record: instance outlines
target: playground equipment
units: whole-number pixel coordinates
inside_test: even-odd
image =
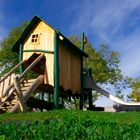
[[[114,105],[114,108],[119,111],[136,111],[140,110],[140,102],[126,102],[112,95],[108,92],[99,87],[96,83],[91,74],[90,69],[84,69],[83,77],[84,85],[83,83],[84,87],[83,88],[85,89],[89,89],[94,90],[101,94],[110,99],[116,103],[118,104]]]
[[[63,98],[73,96],[80,96],[81,101],[81,109],[82,107],[82,95],[81,97],[82,89],[82,82],[83,57],[88,57],[88,55],[76,46],[69,40],[57,30],[52,27],[47,23],[39,17],[35,16],[30,22],[12,48],[12,51],[17,52],[19,55],[20,63],[11,70],[11,71],[1,78],[0,83],[1,96],[0,111],[5,112],[25,111],[27,110],[27,106],[32,104],[32,107],[36,107],[36,104],[30,103],[29,99],[33,98],[37,90],[39,94],[43,92],[48,94],[48,102],[45,102],[46,106],[51,106],[50,96],[52,95],[54,96],[53,100],[55,109],[59,107],[60,97],[63,103]],[[28,75],[31,69],[37,76],[34,78],[28,78],[27,74]],[[16,76],[15,71],[20,67],[20,73]],[[35,98],[32,102],[35,102]]]
[[[13,51],[19,54],[19,63],[11,70],[7,74],[0,78],[0,112],[7,112],[28,111],[29,107],[34,108],[47,109],[47,110],[60,107],[60,100],[63,105],[63,99],[66,98],[80,98],[80,109],[83,109],[83,100],[85,96],[89,96],[89,109],[93,109],[92,100],[92,95],[91,90],[95,90],[103,95],[107,97],[115,102],[125,106],[125,107],[140,108],[140,103],[128,103],[121,100],[113,96],[104,90],[97,86],[89,71],[83,68],[83,57],[89,57],[84,51],[84,35],[83,33],[82,40],[81,50],[76,46],[68,39],[57,30],[55,29],[39,17],[35,16],[30,22],[21,35],[12,47],[12,51]],[[40,94],[44,93],[48,95],[47,101],[40,100],[35,98],[36,93]],[[34,72],[34,76],[30,78],[30,71]],[[19,74],[16,73],[17,69],[21,69]],[[53,102],[50,100],[53,95]]]

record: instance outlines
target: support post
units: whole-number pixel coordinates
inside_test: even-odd
[[[84,51],[84,39],[85,35],[83,31],[82,35],[82,39],[81,46],[81,50]]]
[[[83,110],[83,55],[81,58],[81,66],[80,79],[81,83],[80,96],[80,110]]]
[[[54,107],[57,108],[58,108],[59,100],[59,56],[58,41],[58,34],[55,30],[54,41]]]
[[[88,93],[89,97],[89,110],[92,110],[93,106],[92,93],[92,89],[89,89]],[[92,70],[93,69],[89,68],[89,74],[91,78],[92,76]]]
[[[81,82],[81,86],[80,95],[80,108],[82,111],[83,107],[83,56],[81,56],[81,71],[80,75],[81,79],[80,77]],[[81,46],[81,50],[84,51],[84,36],[85,36],[83,31],[82,35]]]
[[[21,42],[19,50],[19,62],[21,62],[23,57],[23,44]],[[20,75],[23,71],[23,65],[21,63],[20,68]]]
[[[92,90],[90,88],[88,92],[89,102],[89,110],[91,110],[93,106],[92,103],[93,102],[92,99]]]
[[[47,102],[50,103],[51,101],[50,93],[47,93]]]
[[[44,93],[42,91],[41,96],[41,100],[43,103],[44,99]],[[43,108],[39,109],[42,111],[40,112],[43,112]]]

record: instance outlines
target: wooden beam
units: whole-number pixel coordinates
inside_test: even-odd
[[[42,54],[36,58],[24,71],[19,77],[19,79],[22,79],[28,71],[32,69],[44,56],[44,54]]]
[[[19,49],[19,62],[21,62],[23,58],[23,44],[21,42]],[[20,65],[20,75],[22,73],[24,68],[23,69],[23,65]]]
[[[80,110],[83,110],[83,56],[81,56],[81,65],[80,78],[81,83],[80,94]]]
[[[54,54],[54,52],[53,51],[45,50],[40,50],[34,49],[36,50],[23,50],[23,52],[41,52],[45,53]]]
[[[49,103],[46,101],[34,98],[35,97],[29,97],[29,99],[27,101],[27,106],[30,107],[42,109],[52,110],[53,108],[53,103]]]
[[[35,80],[31,85],[28,90],[24,93],[23,97],[27,102],[28,99],[36,88],[41,84],[43,83],[44,79],[44,75],[41,75],[36,79]],[[19,106],[19,103],[17,103],[17,105],[16,103],[10,112],[16,112]]]
[[[54,104],[55,108],[58,108],[59,104],[58,106],[59,102],[59,55],[58,40],[58,34],[59,33],[55,32],[54,39]]]
[[[18,76],[16,76],[13,81],[15,86],[15,88],[17,92],[15,92],[17,96],[18,97],[20,110],[23,112],[26,112],[26,103],[23,97],[22,91],[20,85],[19,81]]]
[[[3,81],[10,75],[21,65],[27,61],[25,60],[22,61],[18,64],[6,74],[3,76],[4,77],[0,79],[0,83]]]

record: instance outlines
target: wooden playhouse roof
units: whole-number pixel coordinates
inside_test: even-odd
[[[34,16],[30,22],[24,30],[21,35],[17,40],[12,47],[12,51],[17,52],[19,52],[19,47],[20,43],[23,43],[29,34],[40,21],[43,21],[44,22],[55,31],[56,31],[64,38],[63,40],[63,42],[64,40],[68,47],[75,51],[79,53],[79,54],[84,56],[87,57],[89,56],[74,44],[67,38],[66,37],[51,26],[45,21],[39,17],[38,16]]]

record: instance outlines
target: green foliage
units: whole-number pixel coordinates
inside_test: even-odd
[[[23,118],[31,116],[30,119],[25,121],[21,120],[9,122],[1,122],[0,127],[0,135],[3,139],[10,140],[14,139],[15,140],[29,139],[30,140],[46,139],[53,140],[78,140],[76,139],[83,140],[93,140],[91,139],[106,140],[110,139],[112,140],[125,139],[130,140],[139,139],[140,131],[140,126],[139,121],[140,123],[140,117],[139,113],[109,113],[84,111],[70,110],[60,110],[62,111],[57,111],[44,113],[36,113],[30,115],[28,112],[27,115],[22,113]],[[16,117],[21,115],[19,114],[5,114],[8,116],[14,116]],[[32,119],[35,120],[37,114],[38,117],[39,115],[40,114],[42,120],[41,120],[37,117],[36,121],[31,121]],[[134,118],[132,121],[132,117]]]
[[[131,84],[132,88],[132,92],[128,95],[128,97],[131,101],[140,102],[140,79],[133,79]]]
[[[13,28],[9,33],[7,37],[3,39],[0,43],[0,71],[2,75],[7,72],[19,62],[18,58],[18,54],[13,52],[12,52],[11,48],[15,42],[19,37],[25,28],[27,26],[28,22],[23,22],[20,26]]]

